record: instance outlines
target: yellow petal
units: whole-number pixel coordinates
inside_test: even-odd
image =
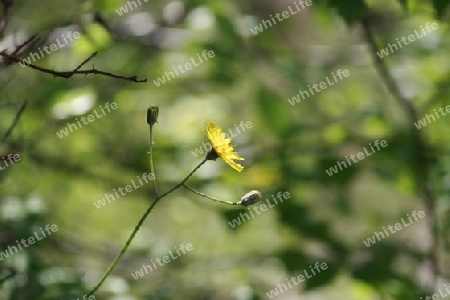
[[[223,160],[231,167],[239,172],[241,172],[244,168],[243,166],[233,161],[235,160],[244,160],[244,158],[239,157],[234,148],[231,144],[232,138],[227,136],[222,130],[220,126],[215,126],[214,122],[210,121],[207,121],[205,126],[206,130],[207,137],[217,155]]]

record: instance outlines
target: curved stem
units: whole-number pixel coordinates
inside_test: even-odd
[[[104,275],[99,282],[87,295],[87,297],[94,294],[100,287],[106,279],[111,273],[115,267],[127,250],[131,242],[135,236],[145,220],[159,201],[160,200],[182,186],[207,160],[205,159],[196,166],[180,183],[176,185],[168,191],[156,198],[154,202],[150,206],[143,215],[136,226],[124,245]]]
[[[154,176],[153,183],[154,187],[155,199],[158,198],[159,193],[158,192],[156,181],[156,176],[154,171],[153,160],[153,153],[152,149],[154,145],[153,138],[153,126],[151,125],[149,126],[150,130],[150,141],[148,154],[149,158],[150,166],[150,171],[153,175]]]
[[[195,190],[195,189],[189,187],[185,184],[183,184],[183,187],[194,193],[206,198],[210,199],[211,200],[223,203],[230,205],[238,205],[241,203],[237,202],[233,202],[221,200],[205,194]]]

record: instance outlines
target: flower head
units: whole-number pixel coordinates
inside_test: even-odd
[[[243,166],[233,161],[236,160],[244,160],[244,158],[239,157],[235,151],[234,146],[230,144],[231,140],[231,137],[227,137],[226,135],[219,126],[215,126],[214,122],[208,121],[206,124],[206,131],[207,137],[212,146],[212,148],[208,154],[206,159],[214,160],[218,157],[222,158],[228,165],[239,172],[241,172],[244,168]]]

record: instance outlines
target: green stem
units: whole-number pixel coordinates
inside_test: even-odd
[[[155,200],[146,211],[139,221],[137,225],[122,248],[119,253],[110,266],[98,284],[86,295],[87,297],[94,294],[100,287],[106,279],[111,273],[115,267],[127,250],[131,242],[135,236],[145,220],[156,205],[160,200],[174,191],[183,186],[186,181],[208,160],[206,158],[196,166],[181,182],[165,193],[155,199]]]
[[[206,198],[210,199],[211,200],[223,203],[231,205],[239,205],[239,202],[233,202],[221,200],[205,194],[195,190],[196,189],[191,188],[184,184],[183,183],[183,187],[194,193]]]
[[[156,181],[156,176],[154,172],[153,159],[153,137],[153,133],[152,135],[153,129],[152,131],[153,126],[151,124],[150,126],[150,138],[149,153],[150,171],[153,175],[154,176],[153,183],[154,187],[155,199],[158,198],[158,191]]]

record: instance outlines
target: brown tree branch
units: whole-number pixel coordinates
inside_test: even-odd
[[[138,79],[136,75],[127,77],[127,76],[118,75],[113,73],[101,71],[94,68],[87,70],[78,70],[85,64],[98,54],[98,52],[95,52],[90,56],[86,59],[72,71],[61,72],[52,70],[45,68],[32,64],[20,59],[13,55],[11,55],[4,51],[0,52],[0,56],[5,57],[8,61],[12,61],[16,63],[19,63],[23,65],[41,72],[53,75],[55,77],[70,78],[74,75],[83,75],[87,76],[88,74],[92,74],[96,75],[97,74],[119,79],[129,80],[131,82],[147,82],[147,79]]]
[[[432,241],[427,257],[431,263],[433,276],[432,282],[433,286],[432,288],[435,289],[440,272],[439,265],[439,233],[438,220],[436,208],[436,198],[429,182],[429,177],[431,168],[430,157],[430,149],[420,131],[413,124],[418,121],[418,114],[412,103],[402,95],[397,85],[395,80],[390,73],[384,61],[376,54],[379,50],[376,44],[373,32],[372,31],[368,19],[364,18],[361,21],[366,39],[370,47],[376,68],[385,84],[396,100],[406,113],[408,117],[410,131],[414,143],[413,147],[415,159],[414,174],[414,178],[419,191],[422,195],[423,202],[427,213],[430,229]]]
[[[21,44],[17,46],[12,54],[14,56],[16,56],[20,54],[21,53],[19,53],[21,49],[34,41],[38,36],[35,34],[31,36]]]

